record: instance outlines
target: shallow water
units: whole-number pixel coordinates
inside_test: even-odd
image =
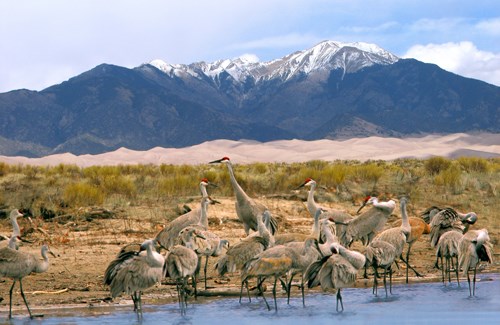
[[[479,274],[476,286],[476,297],[470,297],[467,282],[462,282],[459,288],[456,283],[444,285],[440,283],[423,283],[393,286],[393,294],[386,298],[383,288],[379,288],[378,297],[373,296],[371,288],[351,288],[342,290],[344,312],[338,314],[335,309],[336,298],[334,293],[315,293],[306,295],[306,308],[302,307],[302,302],[300,296],[293,297],[287,306],[285,298],[278,298],[278,312],[268,311],[262,298],[252,298],[252,303],[245,299],[241,305],[236,298],[230,298],[207,300],[203,303],[191,301],[187,309],[187,316],[180,315],[178,304],[156,305],[145,305],[142,323],[195,324],[220,324],[235,323],[239,325],[254,324],[303,324],[307,322],[314,324],[365,324],[374,322],[388,324],[461,324],[474,322],[479,325],[492,324],[500,324],[500,274]],[[116,309],[102,308],[95,308],[83,310],[71,309],[44,310],[45,317],[32,321],[37,324],[135,324],[142,322],[131,310],[131,306]],[[16,314],[12,324],[31,323],[27,317]],[[272,296],[267,292],[266,296],[273,309]]]

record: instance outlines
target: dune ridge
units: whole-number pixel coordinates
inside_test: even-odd
[[[61,164],[72,164],[83,167],[95,165],[157,164],[202,164],[228,155],[234,163],[273,162],[302,162],[312,160],[323,160],[327,161],[340,160],[392,160],[400,158],[427,158],[433,156],[440,156],[452,158],[463,156],[473,156],[486,158],[500,157],[500,134],[485,133],[475,134],[456,133],[447,135],[429,135],[421,137],[397,138],[386,138],[378,137],[356,138],[345,140],[329,140],[325,139],[312,141],[296,140],[282,140],[262,143],[257,141],[243,140],[238,141],[228,140],[215,140],[184,148],[166,148],[156,147],[146,151],[139,151],[128,149],[123,147],[111,152],[93,155],[87,154],[78,156],[70,153],[57,154],[38,158],[0,156],[0,161],[10,164],[22,164],[40,166],[51,166]]]

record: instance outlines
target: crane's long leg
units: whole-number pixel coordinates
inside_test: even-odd
[[[204,268],[204,276],[205,290],[207,290],[207,272],[208,260],[208,256],[206,256]]]
[[[374,275],[373,285],[372,294],[375,294],[373,295],[377,296],[378,288],[378,282],[377,277],[378,279],[377,264],[375,263],[373,263]]]
[[[401,254],[400,258],[407,266],[407,268],[409,268],[414,272],[417,277],[423,277],[423,275],[422,275],[417,271],[410,265],[409,264],[403,257]]]
[[[273,295],[275,306],[275,312],[277,312],[277,306],[276,293],[276,289],[277,281],[279,276],[275,276],[275,279],[273,289]]]
[[[341,311],[339,312],[343,312],[344,309],[342,299],[341,293],[341,289],[339,288],[337,292],[337,296],[336,294],[337,300],[337,304],[336,309],[338,313],[339,311],[339,301],[341,306]]]
[[[441,263],[442,279],[443,285],[445,282],[445,277],[444,262],[443,256],[442,255],[439,257],[437,258],[440,258]],[[438,268],[439,270],[439,267]]]
[[[43,315],[32,315],[32,314],[27,301],[22,287],[22,279],[19,279],[21,295],[24,301],[30,316],[30,318],[39,317],[43,317]]]
[[[384,268],[384,273],[383,280],[384,286],[386,297],[387,298],[388,296],[387,283],[386,279],[387,275],[387,268]]]
[[[476,278],[477,265],[478,265],[477,263],[476,266],[474,268],[473,286],[473,290],[472,291],[473,297],[475,294],[475,292]]]
[[[10,289],[9,294],[10,299],[9,302],[9,319],[12,318],[12,311],[11,313],[12,307],[12,294],[14,286],[15,286],[16,281],[14,278],[13,283]]]
[[[287,295],[287,304],[289,304],[290,299],[291,285],[294,275],[295,274],[291,274],[290,278],[286,287]]]
[[[469,272],[469,270],[467,270],[467,277],[469,288],[470,297],[471,295],[472,297],[471,284]]]
[[[455,272],[457,280],[457,283],[460,288],[459,275],[459,269],[458,260],[458,256],[456,256],[455,259]]]

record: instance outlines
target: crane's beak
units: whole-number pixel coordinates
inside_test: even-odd
[[[208,185],[209,186],[217,188],[219,186],[213,183],[209,182]]]
[[[297,190],[305,186],[306,183],[304,183],[299,186],[294,189]]]
[[[357,211],[357,214],[359,214],[361,210],[365,207],[366,203],[366,201],[363,202],[363,203]]]
[[[59,257],[49,248],[48,253],[50,254],[55,258]]]
[[[220,163],[223,161],[223,158],[209,162],[209,164]]]

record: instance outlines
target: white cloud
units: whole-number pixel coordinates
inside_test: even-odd
[[[482,80],[495,85],[500,86],[500,53],[495,53],[479,50],[472,42],[466,41],[456,43],[452,43],[417,45],[412,46],[403,56],[405,58],[414,58],[423,62],[436,64],[444,69],[463,76]]]
[[[476,28],[482,32],[488,33],[492,35],[500,35],[500,18],[496,18],[498,19],[492,19],[479,22],[476,26]]]

